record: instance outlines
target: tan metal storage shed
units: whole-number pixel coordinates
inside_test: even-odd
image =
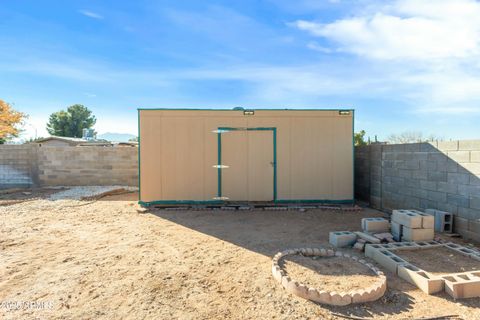
[[[353,202],[353,110],[327,110],[263,109],[249,110],[238,108],[233,110],[205,109],[139,109],[139,203],[143,205],[162,204],[198,204],[221,203],[225,201],[299,202],[306,203],[311,202],[326,203],[330,202],[345,203]]]

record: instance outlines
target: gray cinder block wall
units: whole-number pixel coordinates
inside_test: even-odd
[[[35,168],[35,150],[28,145],[0,145],[0,185],[8,186],[13,188],[18,187],[27,187],[31,186],[37,182],[34,177],[36,175]]]
[[[87,147],[40,146],[33,144],[27,145],[0,145],[0,188],[61,185],[68,186],[91,185],[119,185],[138,186],[138,148],[130,147]]]
[[[357,199],[367,200],[372,207],[389,212],[394,209],[401,208],[408,208],[421,209],[432,208],[450,212],[454,214],[454,230],[465,237],[480,241],[480,140],[463,140],[459,141],[443,141],[427,143],[423,143],[388,145],[374,145],[357,147],[355,153],[355,191]]]

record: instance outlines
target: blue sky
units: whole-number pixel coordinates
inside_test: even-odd
[[[184,107],[232,108],[238,106],[253,108],[356,108],[356,130],[364,129],[370,137],[376,135],[382,139],[395,132],[418,131],[449,139],[480,138],[480,3],[473,0],[408,0],[386,1],[311,0],[173,1],[18,1],[1,1],[0,17],[0,97],[30,115],[23,137],[47,135],[45,127],[49,114],[79,102],[92,109],[98,120],[95,129],[99,132],[137,133],[137,107]]]

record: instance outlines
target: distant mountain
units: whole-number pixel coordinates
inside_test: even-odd
[[[127,142],[128,140],[136,137],[135,135],[123,133],[114,133],[106,132],[108,133],[98,134],[97,137],[99,139],[104,139],[109,141],[118,142]]]

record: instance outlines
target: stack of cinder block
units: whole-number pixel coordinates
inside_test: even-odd
[[[431,215],[434,216],[435,223],[435,227],[434,227],[436,232],[443,232],[452,233],[453,231],[453,215],[450,213],[443,211],[432,209],[426,209],[426,213]]]
[[[434,216],[428,214],[417,210],[393,210],[391,219],[392,221],[391,227],[393,236],[396,241],[428,241],[434,239]]]

